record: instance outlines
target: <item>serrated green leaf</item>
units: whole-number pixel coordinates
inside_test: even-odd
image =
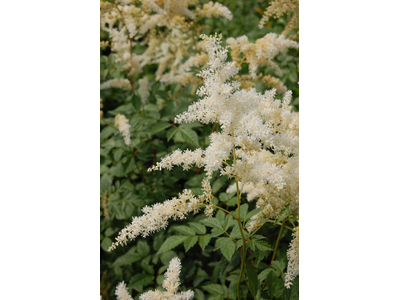
[[[263,208],[257,208],[259,209],[254,209],[246,215],[246,219],[249,220],[250,220],[251,216],[252,217],[263,210]]]
[[[282,280],[278,278],[274,272],[269,272],[266,279],[267,281],[268,292],[271,298],[275,297],[276,298],[280,297],[283,294],[284,290],[284,284]]]
[[[187,238],[184,242],[185,252],[186,252],[195,245],[198,241],[198,236],[191,236]]]
[[[280,272],[278,273],[283,273],[283,272],[286,267],[285,263],[282,261],[276,261],[276,260],[271,263],[271,264],[274,269],[278,271]]]
[[[142,106],[141,97],[137,96],[139,95],[133,94],[131,100],[133,106],[136,110],[140,110]]]
[[[148,255],[150,251],[150,248],[146,242],[147,241],[139,240],[137,244],[137,251],[139,255],[144,256]]]
[[[130,288],[134,289],[139,292],[142,292],[144,287],[152,283],[153,283],[154,277],[154,276],[149,275],[142,273],[141,274],[137,274],[133,276],[130,280],[129,285]]]
[[[195,297],[195,299],[201,300],[205,300],[205,298],[204,293],[200,290],[196,288],[194,291]]]
[[[169,129],[166,134],[167,140],[167,141],[171,141],[169,140],[177,133],[178,129],[177,127],[173,127]]]
[[[158,251],[157,254],[160,254],[166,251],[170,250],[174,248],[183,242],[185,242],[183,241],[189,237],[187,236],[171,236],[167,238]]]
[[[257,275],[256,271],[252,266],[250,263],[246,263],[247,278],[249,286],[249,289],[254,298],[255,297],[256,297],[260,289],[260,283],[257,277]]]
[[[274,250],[270,244],[265,241],[259,240],[254,240],[251,242],[253,242],[256,248],[262,251],[272,251]]]
[[[220,221],[218,219],[214,218],[207,218],[200,221],[200,222],[206,226],[211,227],[220,228],[218,229],[224,230],[222,225]]]
[[[188,143],[196,147],[196,148],[200,148],[200,145],[199,145],[197,133],[193,130],[189,129],[184,129],[180,128],[179,130],[181,133],[184,140]]]
[[[225,258],[229,261],[231,261],[233,255],[236,249],[236,247],[234,241],[230,238],[226,237],[222,237],[222,238],[217,239],[216,243],[215,250],[220,249]]]
[[[116,132],[118,131],[113,127],[109,126],[106,127],[101,131],[100,136],[100,140],[103,141],[110,136]]]
[[[141,261],[140,265],[144,271],[145,270],[148,273],[152,275],[154,275],[154,267],[151,265],[150,264],[151,256],[147,256],[146,258]]]
[[[171,124],[167,122],[157,122],[151,129],[151,134],[153,135],[171,126]]]
[[[207,235],[199,236],[199,244],[203,251],[204,251],[205,248],[209,243],[211,239],[211,238],[210,234],[205,234]]]
[[[173,227],[174,230],[178,232],[186,235],[193,236],[196,234],[194,230],[193,229],[189,227],[184,225],[180,225],[180,226]]]
[[[141,260],[142,258],[139,254],[135,253],[127,253],[117,258],[113,264],[112,267],[120,266],[125,265],[130,265],[135,262]]]
[[[202,224],[193,222],[189,222],[189,226],[198,234],[201,234],[202,235],[206,233],[206,227],[203,225]]]
[[[103,239],[101,243],[101,247],[104,251],[108,251],[108,249],[111,245],[112,244],[112,240],[108,237],[107,237]]]
[[[264,270],[258,275],[258,279],[261,281],[264,281],[267,277],[267,275],[271,272],[273,272],[273,269],[272,268],[268,268]]]
[[[213,194],[217,193],[222,187],[228,179],[229,178],[225,175],[220,177],[213,183],[212,188],[212,190]]]
[[[290,210],[289,205],[286,205],[281,211],[280,213],[281,215],[278,220],[276,220],[275,224],[282,221],[288,217],[290,213]]]
[[[224,295],[224,291],[221,285],[215,284],[208,284],[210,285],[205,285],[201,287],[210,293],[210,294],[215,295]]]

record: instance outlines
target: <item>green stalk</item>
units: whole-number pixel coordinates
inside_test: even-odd
[[[236,218],[242,238],[243,242],[241,258],[241,269],[237,285],[238,300],[240,300],[240,283],[242,276],[245,263],[246,253],[246,241],[244,236],[243,229],[242,225],[240,221],[240,213],[241,195],[238,183],[238,179],[235,175],[235,179],[237,191],[238,209],[238,213]],[[233,146],[233,155],[234,163],[236,166],[236,161],[235,146]]]

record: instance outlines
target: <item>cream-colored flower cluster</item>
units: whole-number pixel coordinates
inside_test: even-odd
[[[258,66],[266,65],[274,69],[279,77],[283,75],[278,65],[272,61],[277,55],[289,48],[293,48],[298,49],[298,43],[294,41],[287,39],[282,35],[278,35],[274,33],[268,33],[263,38],[257,39],[254,44],[249,41],[247,36],[242,36],[236,39],[232,38],[227,39],[227,41],[230,45],[232,49],[231,55],[233,60],[237,63],[238,67],[240,67],[241,63],[245,62],[249,64],[249,73],[255,80]],[[242,52],[243,58],[239,58]]]
[[[178,288],[180,284],[179,276],[181,269],[181,262],[177,256],[170,261],[169,266],[167,270],[164,274],[165,278],[162,285],[165,290],[164,292],[159,290],[149,291],[139,296],[139,300],[191,300],[194,296],[194,291],[190,290],[183,292],[178,293]],[[117,300],[133,300],[129,294],[125,283],[123,281],[117,285],[116,290]]]
[[[286,205],[290,204],[291,213],[298,214],[299,178],[298,174],[299,160],[299,122],[298,113],[292,112],[290,104],[291,98],[291,92],[286,92],[282,101],[274,99],[275,95],[274,89],[261,94],[252,89],[248,91],[242,90],[239,83],[230,79],[237,74],[238,69],[234,62],[226,62],[228,50],[221,47],[221,37],[202,37],[207,41],[206,45],[209,58],[208,67],[199,74],[204,80],[204,86],[200,87],[197,93],[204,98],[189,106],[188,111],[176,117],[175,123],[185,123],[197,121],[204,123],[218,123],[222,131],[212,133],[210,137],[210,144],[205,150],[197,149],[193,151],[187,150],[183,152],[178,149],[155,165],[150,170],[171,169],[176,164],[188,170],[191,166],[204,167],[209,179],[214,171],[220,170],[220,174],[238,178],[241,183],[242,192],[248,195],[248,200],[258,199],[256,206],[263,209],[264,214],[257,214],[256,218],[266,217],[266,206],[268,213],[268,217],[277,218],[281,209]],[[236,161],[233,165],[228,163],[232,159],[234,153]],[[234,190],[228,189],[229,193]]]
[[[132,1],[124,0],[117,0],[113,3],[100,1],[101,21],[101,29],[107,32],[112,42],[110,46],[112,51],[116,56],[116,62],[125,62],[124,67],[130,78],[137,73],[141,73],[144,65],[149,64],[159,64],[156,73],[156,80],[168,83],[180,83],[184,85],[191,83],[200,84],[200,81],[189,72],[189,67],[203,65],[208,58],[202,53],[197,53],[202,47],[196,48],[196,40],[194,23],[205,17],[225,17],[232,20],[232,15],[228,8],[218,3],[209,2],[200,8],[189,9],[189,5],[197,4],[198,0],[136,0]],[[133,50],[138,40],[146,47],[146,51],[140,55],[136,55]],[[167,31],[159,32],[158,27],[166,27]],[[184,62],[186,56],[190,57]]]
[[[164,273],[165,278],[163,282],[163,288],[167,291],[163,292],[157,289],[154,291],[149,291],[143,294],[138,298],[141,300],[159,300],[163,299],[167,300],[191,300],[194,296],[194,291],[190,290],[183,292],[177,293],[180,282],[179,277],[181,269],[181,262],[177,256],[170,261],[169,266],[165,274]]]
[[[294,229],[293,235],[294,237],[290,244],[287,254],[288,259],[288,263],[287,272],[285,278],[285,287],[288,288],[293,284],[293,280],[299,275],[299,226]]]
[[[125,144],[129,146],[131,144],[130,133],[130,126],[129,121],[124,115],[118,114],[115,117],[115,122],[114,120],[115,126],[117,126],[120,132],[121,132],[124,139]]]
[[[157,203],[150,207],[146,206],[142,208],[143,215],[139,217],[134,217],[132,221],[129,225],[119,232],[115,242],[110,246],[109,251],[114,250],[119,245],[125,245],[129,240],[133,240],[138,236],[146,237],[151,233],[164,229],[168,226],[168,221],[170,218],[177,219],[184,219],[188,213],[197,213],[199,210],[199,206],[201,202],[198,198],[194,196],[190,190],[184,190],[179,196],[178,198],[175,197],[162,203]]]
[[[282,35],[287,36],[291,31],[299,28],[299,0],[273,0],[268,7],[264,13],[264,15],[259,24],[259,28],[262,28],[268,21],[271,17],[278,18],[282,17],[284,14],[288,14],[287,23],[283,32],[282,31]],[[290,38],[298,38],[298,36],[294,36]]]

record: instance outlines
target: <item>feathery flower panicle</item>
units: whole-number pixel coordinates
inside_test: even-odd
[[[281,35],[287,36],[291,31],[299,28],[299,0],[273,0],[270,4],[270,6],[265,10],[264,15],[259,24],[259,28],[262,28],[268,21],[271,17],[276,19],[281,17],[285,14],[288,14],[287,24]]]
[[[234,61],[238,64],[241,59],[239,59],[239,54],[242,53],[246,63],[249,63],[249,74],[255,79],[258,66],[263,65],[267,65],[276,70],[277,75],[281,76],[282,74],[279,66],[272,61],[277,55],[289,48],[294,48],[298,49],[298,43],[294,41],[287,39],[282,35],[278,35],[274,33],[268,33],[262,38],[256,40],[255,43],[250,43],[247,36],[242,36],[238,38],[229,38],[227,41],[231,46],[234,49],[233,56]]]
[[[293,235],[294,237],[290,244],[289,248],[287,253],[288,261],[287,273],[285,277],[285,287],[288,288],[293,284],[293,280],[299,275],[299,227],[295,227]]]
[[[120,282],[117,286],[115,292],[116,297],[117,295],[117,300],[133,300],[133,299],[129,294],[125,283],[124,282]]]
[[[207,18],[223,16],[229,20],[232,20],[232,14],[227,7],[224,6],[219,3],[215,3],[211,1],[210,2],[203,5],[203,8],[196,8],[199,17],[209,17]]]
[[[189,300],[194,297],[194,292],[190,290],[183,292],[177,293],[180,282],[179,277],[181,269],[181,262],[177,256],[170,261],[169,266],[165,274],[164,273],[165,278],[163,282],[163,288],[167,291],[163,292],[159,290],[149,291],[141,295],[140,295],[139,299],[142,300]]]
[[[101,90],[109,88],[118,88],[126,90],[131,90],[132,87],[128,79],[118,79],[114,78],[116,79],[111,79],[101,84],[100,87]]]
[[[148,88],[149,82],[147,77],[145,77],[143,78],[138,80],[139,86],[139,90],[141,97],[141,101],[143,105],[146,104],[148,97]]]
[[[117,126],[119,130],[122,134],[124,139],[125,144],[129,146],[131,144],[130,133],[130,126],[129,121],[124,115],[118,114],[115,117],[115,126]]]
[[[162,203],[157,203],[150,207],[146,206],[142,208],[143,215],[139,217],[134,217],[132,221],[129,225],[119,232],[115,242],[111,245],[108,251],[114,250],[119,245],[126,245],[129,240],[133,240],[138,236],[146,237],[151,233],[164,229],[168,226],[168,219],[173,218],[174,220],[179,219],[181,220],[185,218],[188,213],[197,213],[199,210],[200,200],[193,195],[191,191],[185,189],[179,196],[178,198],[175,197],[170,200],[167,200]]]

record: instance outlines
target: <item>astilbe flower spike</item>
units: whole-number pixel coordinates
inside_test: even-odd
[[[139,300],[191,300],[194,296],[194,291],[190,290],[183,292],[178,293],[178,288],[180,284],[179,276],[181,269],[181,262],[177,256],[170,261],[169,266],[165,274],[165,278],[162,285],[165,290],[164,292],[159,290],[149,291],[139,296]],[[125,283],[123,281],[117,285],[116,291],[117,299],[120,300],[133,300],[129,294],[126,287]]]

